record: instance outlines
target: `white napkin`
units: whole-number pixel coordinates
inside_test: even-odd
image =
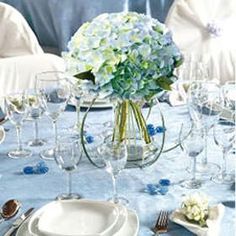
[[[1,125],[0,128],[0,144],[4,141],[5,137],[5,132],[3,127]]]
[[[172,91],[169,92],[169,102],[171,106],[176,106],[185,105],[187,102],[187,91],[185,89],[184,84],[187,84],[187,82],[185,82],[179,83],[181,82],[174,84],[172,87]]]
[[[206,220],[207,227],[200,227],[200,225],[194,224],[186,220],[185,216],[181,213],[179,209],[173,212],[170,216],[170,220],[174,222],[183,226],[193,233],[194,233],[198,236],[218,236],[220,233],[220,223],[222,218],[224,214],[225,207],[221,204],[217,205],[209,208],[209,215],[207,221]]]

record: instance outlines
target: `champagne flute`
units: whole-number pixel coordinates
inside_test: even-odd
[[[72,137],[73,138],[67,137],[60,139],[54,153],[55,160],[60,169],[61,169],[67,173],[68,177],[68,191],[66,194],[62,194],[57,197],[57,199],[78,199],[82,197],[78,194],[72,192],[72,174],[77,168],[81,159],[82,154],[82,150],[80,140],[78,139],[76,140]]]
[[[38,133],[39,133],[38,128],[38,121],[41,117],[43,114],[45,110],[44,104],[39,94],[38,94],[34,91],[27,91],[27,96],[29,108],[28,117],[29,119],[34,121],[35,128],[35,132],[34,139],[28,142],[28,145],[34,147],[41,146],[45,144],[45,141],[42,139],[40,139]]]
[[[26,97],[24,93],[18,93],[14,94],[10,94],[5,97],[5,105],[7,116],[13,125],[15,125],[17,134],[18,145],[17,149],[9,152],[8,155],[9,157],[17,159],[18,158],[22,158],[31,156],[32,152],[30,150],[23,148],[21,137],[21,131],[23,123],[27,116],[28,112],[28,106]]]
[[[124,205],[128,205],[128,201],[127,199],[123,197],[118,195],[116,182],[117,178],[120,173],[125,167],[127,160],[127,148],[125,144],[125,143],[116,142],[116,141],[105,140],[101,146],[97,148],[100,155],[101,155],[105,164],[105,170],[110,174],[112,178],[113,188],[113,197],[107,200],[111,201],[116,204],[120,203]]]
[[[71,86],[65,74],[65,73],[57,71],[50,72],[44,72],[36,75],[36,91],[39,93],[44,105],[45,109],[45,113],[52,121],[55,135],[54,136],[55,140],[54,141],[56,147],[57,145],[57,122],[58,118],[65,108],[70,98],[71,94]],[[43,159],[54,160],[54,148],[48,149],[50,150],[45,150],[40,154]]]
[[[191,126],[191,127],[184,125],[182,125],[179,137],[181,146],[188,157],[191,158],[191,179],[189,180],[185,180],[181,181],[181,185],[186,188],[191,189],[196,189],[200,188],[202,184],[200,179],[196,179],[196,168],[197,162],[196,160],[198,155],[202,152],[204,148],[204,144],[203,139],[204,133],[202,129],[195,126]]]
[[[214,127],[214,140],[217,145],[222,149],[223,157],[223,159],[221,169],[216,175],[211,178],[213,182],[217,183],[226,184],[230,184],[234,182],[235,180],[233,174],[231,174],[227,173],[227,156],[229,152],[233,147],[233,146],[235,139],[235,124],[225,120],[219,120],[219,121]]]

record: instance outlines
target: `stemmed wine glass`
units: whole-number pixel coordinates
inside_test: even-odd
[[[57,71],[50,72],[44,72],[36,75],[36,90],[39,94],[44,104],[45,109],[45,113],[52,121],[54,129],[55,135],[55,146],[57,146],[57,122],[58,118],[65,108],[70,98],[71,94],[71,85],[67,79],[65,73]],[[40,155],[44,159],[54,160],[54,148],[48,150],[44,150]]]
[[[217,174],[211,178],[213,182],[225,184],[230,184],[234,182],[235,180],[233,175],[228,173],[227,172],[227,156],[229,152],[233,146],[235,139],[235,124],[225,120],[219,120],[219,121],[214,127],[214,140],[217,145],[222,149],[223,157],[223,159],[221,169],[218,174]]]
[[[77,83],[72,83],[71,85],[71,89],[72,93],[71,93],[73,101],[75,104],[76,116],[76,120],[75,124],[71,127],[69,129],[70,132],[74,133],[74,137],[76,138],[80,136],[80,129],[81,125],[80,120],[80,111],[82,99],[82,96],[83,94]]]
[[[18,158],[28,157],[32,154],[30,150],[23,148],[21,137],[21,130],[23,123],[26,118],[28,114],[28,106],[26,97],[25,93],[17,93],[15,94],[10,94],[5,97],[5,107],[7,115],[7,116],[13,125],[15,125],[16,129],[18,142],[18,146],[16,150],[10,151],[8,154],[9,157],[17,159]]]
[[[78,194],[72,192],[72,172],[74,172],[77,168],[81,159],[82,155],[82,151],[81,144],[79,139],[75,140],[74,138],[67,137],[63,137],[65,138],[60,139],[54,153],[55,160],[58,166],[68,174],[68,193],[66,194],[62,194],[57,197],[57,199],[78,199],[82,197]]]
[[[104,140],[104,141],[101,146],[98,147],[98,152],[102,157],[105,164],[105,168],[107,172],[111,175],[112,179],[113,187],[113,197],[107,200],[114,202],[115,204],[120,203],[124,205],[128,205],[128,200],[125,198],[118,195],[116,181],[118,176],[125,166],[127,161],[127,148],[125,143],[123,142],[119,142],[108,140]]]
[[[31,146],[35,147],[44,145],[45,143],[46,142],[42,139],[40,139],[38,133],[39,133],[38,128],[38,121],[42,116],[45,110],[44,104],[39,94],[34,91],[28,90],[30,91],[26,91],[29,108],[28,111],[28,118],[34,121],[35,129],[35,134],[34,139],[28,142],[28,145]]]
[[[198,168],[197,171],[209,175],[215,174],[219,170],[219,166],[214,163],[210,163],[207,158],[208,154],[207,146],[208,142],[208,135],[209,131],[214,125],[218,120],[221,113],[222,107],[222,99],[220,93],[220,89],[218,85],[214,82],[200,81],[194,81],[190,86],[188,93],[188,107],[191,118],[195,125],[199,127],[203,125],[205,148],[204,155]]]
[[[236,81],[228,81],[223,85],[221,90],[224,102],[224,107],[228,109],[233,112],[235,111],[236,99]]]
[[[201,187],[201,180],[197,179],[196,178],[196,174],[197,156],[202,152],[204,148],[204,144],[203,140],[204,136],[204,133],[202,129],[193,125],[190,126],[185,124],[186,125],[182,124],[179,137],[181,146],[188,157],[191,158],[191,174],[192,176],[190,180],[185,180],[181,181],[181,185],[186,188],[193,189],[197,189]]]

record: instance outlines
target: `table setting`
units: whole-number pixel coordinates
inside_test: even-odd
[[[0,152],[1,163],[0,170],[0,184],[3,219],[8,199],[17,199],[13,213],[0,224],[0,234],[6,236],[110,236],[189,235],[213,236],[234,234],[235,218],[235,142],[235,84],[231,82],[221,85],[198,75],[193,81],[189,78],[185,102],[175,106],[161,99],[165,93],[171,93],[171,88],[177,80],[175,69],[181,66],[184,58],[165,26],[151,17],[132,12],[121,12],[101,15],[81,26],[68,44],[69,51],[62,53],[68,68],[66,72],[54,71],[38,73],[35,77],[35,89],[6,95],[2,109]],[[222,110],[227,110],[230,115],[230,119],[222,115]],[[103,108],[104,101],[111,106]]]

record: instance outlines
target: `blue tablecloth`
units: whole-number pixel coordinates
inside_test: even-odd
[[[101,13],[109,12],[118,12],[123,11],[124,5],[124,0],[68,0],[16,0],[0,0],[13,6],[22,13],[36,34],[42,46],[56,48],[59,53],[66,50],[68,42],[80,25],[87,21],[89,21]],[[166,16],[170,6],[174,0],[150,0],[150,5],[152,16],[163,22]],[[146,0],[129,0],[129,10],[144,13],[146,12]]]
[[[127,169],[122,172],[118,179],[118,187],[119,193],[125,196],[129,199],[130,203],[129,207],[137,211],[140,222],[140,236],[148,236],[153,234],[150,228],[154,226],[158,212],[163,209],[173,210],[179,207],[184,195],[193,191],[179,187],[178,181],[188,177],[189,174],[185,171],[188,161],[184,156],[180,148],[177,148],[172,151],[161,155],[158,161],[153,165],[144,169]],[[53,161],[48,161],[49,171],[46,175],[26,175],[22,174],[22,169],[27,165],[33,165],[40,161],[39,154],[40,150],[50,145],[49,144],[42,148],[31,148],[34,154],[31,158],[14,160],[7,157],[7,152],[16,147],[16,135],[14,127],[8,122],[3,125],[10,129],[6,134],[5,142],[0,145],[0,173],[2,176],[0,180],[0,204],[2,204],[8,199],[14,198],[22,201],[22,212],[31,207],[38,208],[53,200],[59,194],[66,191],[66,176]],[[73,187],[74,191],[80,193],[86,198],[103,200],[108,198],[112,193],[112,184],[111,179],[104,169],[98,169],[91,165],[84,156],[77,172],[73,176]],[[170,107],[166,104],[160,104],[165,117],[167,129],[167,136],[168,142],[174,142],[176,137],[170,137],[174,134],[176,134],[182,122],[187,120],[187,110],[185,106],[177,107]],[[223,201],[234,200],[235,193],[229,186],[216,184],[207,180],[199,190],[209,195],[211,204],[216,204]],[[160,195],[152,196],[142,191],[147,183],[156,183],[162,178],[167,178],[171,180],[172,184],[169,189],[169,192],[164,196]],[[235,220],[235,209],[226,207],[225,214],[221,223],[221,236],[234,236]],[[91,128],[92,126],[102,122],[109,121],[111,116],[111,110],[102,110],[89,113],[88,120]],[[53,132],[51,124],[47,117],[43,117],[40,122],[40,136],[47,139],[49,143],[53,141]],[[62,113],[58,123],[60,132],[74,123],[75,119],[75,111]],[[182,227],[171,222],[167,233],[162,235],[181,236],[188,236],[194,235]],[[210,137],[209,144],[209,157],[210,161],[221,163],[221,152]],[[33,137],[33,122],[26,121],[23,130],[23,141],[25,142]],[[9,227],[13,221],[13,219],[0,224],[0,235],[2,235]],[[160,124],[158,117],[158,111],[154,109],[156,123]]]

